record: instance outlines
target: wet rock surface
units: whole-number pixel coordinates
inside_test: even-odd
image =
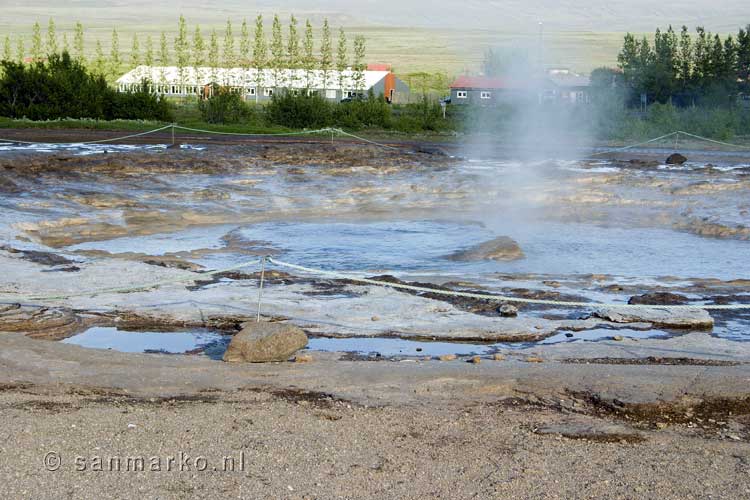
[[[287,324],[260,322],[260,323],[247,323],[240,332],[234,335],[223,357],[225,362],[234,363],[258,363],[286,361],[298,351],[306,346],[308,341],[307,337],[303,331],[293,325]]]
[[[714,327],[714,321],[708,311],[701,309],[673,309],[646,306],[632,309],[618,308],[601,308],[594,312],[592,316],[616,323],[650,323],[659,327],[681,329],[710,330]]]
[[[16,332],[25,334],[31,337],[49,340],[57,340],[71,335],[82,328],[82,322],[75,313],[67,309],[26,306],[16,304],[4,305],[0,304],[0,332]]]

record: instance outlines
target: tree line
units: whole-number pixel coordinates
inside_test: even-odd
[[[8,34],[3,39],[2,60],[21,63],[46,59],[49,55],[65,52],[70,53],[73,59],[111,81],[119,77],[124,67],[134,68],[140,65],[155,66],[176,66],[181,71],[188,67],[228,68],[239,67],[271,70],[275,77],[280,77],[282,69],[319,70],[325,75],[343,71],[351,67],[355,72],[355,79],[364,81],[366,41],[363,35],[354,35],[352,47],[343,28],[339,28],[336,49],[334,53],[332,28],[326,18],[321,28],[319,47],[315,46],[314,28],[308,19],[301,28],[297,18],[292,14],[285,30],[278,15],[274,15],[269,40],[266,33],[263,16],[257,15],[253,27],[244,19],[240,27],[238,39],[234,34],[234,27],[228,18],[223,34],[212,28],[207,34],[198,24],[190,30],[184,16],[180,16],[174,37],[162,32],[156,42],[150,34],[143,38],[133,33],[129,54],[125,55],[120,47],[120,37],[116,28],[112,30],[109,51],[105,52],[101,40],[96,39],[93,56],[86,52],[86,33],[81,21],[76,23],[71,37],[64,31],[61,41],[54,20],[50,18],[45,35],[38,21],[33,26],[30,46],[27,50],[24,38],[20,36],[13,40]],[[353,48],[353,58],[348,54]]]
[[[723,37],[698,27],[693,35],[684,25],[678,35],[671,26],[665,31],[657,29],[651,43],[645,36],[640,39],[629,33],[625,35],[623,45],[618,57],[619,74],[602,69],[592,75],[592,80],[607,85],[609,79],[613,84],[620,83],[630,92],[626,97],[630,105],[640,103],[642,94],[647,97],[647,102],[670,103],[678,106],[699,105],[730,105],[736,101],[738,94],[750,94],[750,23],[746,28],[740,29],[736,37],[730,35]]]

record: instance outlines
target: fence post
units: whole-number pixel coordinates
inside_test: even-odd
[[[265,266],[266,260],[266,256],[261,257],[261,268],[259,288],[258,296],[258,300],[257,317],[256,322],[260,324],[261,311],[262,299],[262,295],[264,282]]]

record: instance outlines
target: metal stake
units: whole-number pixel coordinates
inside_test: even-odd
[[[257,323],[259,323],[261,315],[262,295],[264,280],[266,256],[261,257],[261,271],[258,298]]]
[[[172,123],[172,129],[171,127],[172,133],[172,146],[176,145],[175,144],[175,125],[176,124]]]

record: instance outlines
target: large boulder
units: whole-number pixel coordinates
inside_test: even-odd
[[[280,323],[259,322],[261,323],[249,323],[238,333],[232,339],[222,359],[227,362],[245,362],[256,363],[282,361],[286,361],[297,351],[306,347],[308,340],[304,332],[299,328],[293,325]]]
[[[488,241],[465,250],[459,251],[449,256],[449,259],[457,261],[475,261],[486,260],[507,261],[521,259],[525,257],[523,252],[518,243],[506,236],[502,236]]]
[[[661,307],[654,306],[650,307],[645,306],[636,308],[620,308],[616,307],[602,308],[594,312],[592,316],[616,323],[650,323],[657,327],[681,329],[708,330],[712,329],[715,321],[705,309],[685,309]]]

